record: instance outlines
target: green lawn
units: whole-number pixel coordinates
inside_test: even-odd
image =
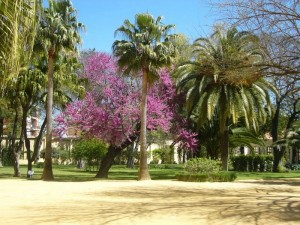
[[[78,169],[73,165],[66,166],[58,165],[53,165],[53,170],[54,176],[56,181],[65,181],[69,182],[74,181],[88,181],[95,180],[96,171],[91,172],[83,170]],[[256,172],[237,172],[237,180],[260,179],[281,179],[296,178],[300,178],[300,171],[297,172],[279,173],[262,172],[264,173]],[[136,180],[138,175],[138,169],[129,169],[119,165],[117,166],[113,166],[109,173],[109,180]],[[169,179],[175,179],[176,174],[183,172],[182,166],[178,166],[170,168],[153,168],[150,164],[150,172],[152,180]],[[13,173],[13,167],[4,167],[0,169],[0,178],[21,179],[12,177]],[[34,173],[32,180],[37,180],[41,179],[42,171],[44,169],[40,168],[34,167]],[[22,179],[26,179],[26,175],[27,167],[22,164],[21,169]]]

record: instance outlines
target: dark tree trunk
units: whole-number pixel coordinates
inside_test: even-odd
[[[22,138],[24,139],[25,143],[26,152],[28,164],[27,165],[27,178],[30,178],[29,171],[32,171],[32,163],[31,159],[30,144],[30,140],[28,139],[27,132],[27,116],[30,106],[28,105],[26,105],[22,107],[23,111],[22,120],[22,130],[23,136]]]
[[[43,136],[44,130],[45,132],[46,123],[47,119],[45,118],[43,122],[40,130],[38,135],[35,140],[34,145],[33,154],[30,161],[33,162],[37,163],[39,159],[40,152],[40,148],[42,144]]]
[[[15,110],[15,116],[13,125],[13,129],[12,134],[10,140],[10,145],[13,152],[13,159],[14,171],[14,175],[15,177],[19,177],[21,176],[19,159],[20,157],[22,147],[23,143],[23,139],[22,130],[21,131],[20,140],[18,146],[16,146],[17,128],[18,128],[19,112],[17,108]]]
[[[221,138],[220,142],[221,154],[222,167],[223,171],[228,171],[228,165],[229,147],[229,134],[228,125],[225,130],[221,133]]]
[[[272,120],[272,129],[271,131],[273,144],[274,143],[278,140],[278,133],[279,121],[280,109],[280,105],[281,105],[279,101],[277,101],[276,104],[276,110],[274,116]],[[280,147],[275,146],[274,148],[273,146],[273,153],[274,157],[273,166],[273,172],[279,172],[278,166],[279,166],[281,159],[283,155],[283,152]]]
[[[134,142],[132,142],[132,144],[128,147],[128,151],[127,166],[126,164],[127,168],[134,168],[134,150],[135,150],[134,146]]]
[[[3,138],[4,124],[4,117],[0,116],[0,167],[3,167],[3,156],[2,151],[3,153],[1,145],[2,143]]]
[[[120,147],[113,146],[109,146],[109,147],[108,151],[106,155],[101,162],[101,164],[98,172],[95,177],[98,178],[108,178],[108,174],[109,170],[113,164],[114,158],[120,154],[122,150]]]
[[[292,150],[292,164],[298,164],[299,162],[298,156],[298,152],[299,150],[295,147],[293,147]]]
[[[108,178],[108,174],[109,170],[111,167],[116,156],[118,156],[121,152],[122,150],[126,148],[136,140],[137,136],[133,135],[135,136],[132,136],[128,139],[120,146],[116,146],[110,145],[108,149],[108,151],[106,155],[101,162],[100,168],[95,177],[98,178]]]
[[[244,146],[240,146],[240,154],[243,155],[245,154],[245,147]]]
[[[281,146],[282,147],[278,146],[276,146],[274,147],[273,148],[274,159],[273,164],[273,172],[279,172],[279,166],[281,162],[281,160],[284,155],[285,151],[285,147]]]

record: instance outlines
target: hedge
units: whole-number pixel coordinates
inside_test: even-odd
[[[233,168],[234,171],[251,172],[259,172],[272,171],[273,156],[271,155],[238,155],[240,156],[235,156],[231,157],[232,164]]]
[[[195,174],[177,174],[176,177],[179,181],[196,182],[233,182],[237,177],[235,173],[233,172],[219,172],[217,173],[213,173]]]

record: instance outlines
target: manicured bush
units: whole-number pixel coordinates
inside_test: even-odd
[[[180,174],[176,175],[176,177],[179,181],[198,182],[230,182],[234,181],[237,177],[235,173],[231,172],[216,172],[218,173],[213,173],[195,174]]]
[[[104,143],[99,140],[95,139],[91,139],[89,140],[83,140],[78,142],[74,147],[72,153],[73,158],[77,161],[79,165],[82,165],[82,161],[86,163],[86,170],[90,170],[88,171],[94,170],[95,166],[97,170],[99,168],[100,162],[105,155],[107,151],[107,144]]]
[[[195,158],[188,160],[184,167],[187,172],[187,173],[191,174],[208,173],[216,172],[220,170],[220,162],[218,161],[205,158]]]
[[[249,172],[255,172],[259,171],[261,172],[268,171],[272,171],[273,156],[271,155],[238,155],[240,156],[235,156],[231,157],[232,164],[233,168],[234,171]]]

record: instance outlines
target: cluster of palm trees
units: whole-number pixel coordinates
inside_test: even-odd
[[[256,132],[261,124],[265,122],[267,117],[271,112],[270,92],[277,92],[264,77],[263,69],[265,52],[261,47],[259,38],[249,32],[240,32],[235,28],[225,29],[221,27],[216,27],[215,32],[208,38],[198,38],[191,47],[193,51],[189,60],[175,66],[176,61],[180,55],[176,40],[179,36],[169,33],[175,25],[164,25],[161,21],[162,17],[155,18],[147,13],[136,15],[134,24],[126,19],[123,25],[116,30],[116,34],[121,34],[124,39],[113,42],[113,53],[118,59],[120,69],[125,75],[142,74],[141,127],[140,137],[141,155],[139,177],[140,181],[150,179],[147,163],[146,140],[146,130],[147,94],[150,87],[159,77],[159,69],[168,66],[174,71],[178,91],[186,93],[186,115],[197,124],[196,132],[211,124],[217,124],[220,137],[219,147],[224,171],[228,169],[229,139],[229,127],[240,124]],[[43,8],[40,0],[0,0],[0,36],[5,40],[0,43],[1,72],[0,77],[2,90],[6,89],[12,78],[20,77],[20,71],[36,68],[47,77],[42,82],[47,82],[47,90],[45,94],[47,96],[46,113],[47,123],[45,161],[43,180],[53,180],[51,153],[53,101],[53,92],[56,80],[62,73],[72,74],[70,66],[74,65],[78,46],[81,42],[80,31],[84,26],[77,21],[76,12],[70,0],[49,0],[49,7]]]
[[[79,90],[75,83],[67,89],[63,86],[70,84],[70,80],[77,82],[73,73],[77,64],[76,60],[77,48],[81,41],[80,30],[85,28],[82,24],[77,21],[76,9],[73,6],[71,0],[49,0],[49,6],[44,8],[41,0],[1,0],[0,9],[0,33],[2,40],[0,47],[1,73],[0,75],[1,85],[1,97],[7,96],[7,92],[14,93],[13,96],[18,101],[15,103],[21,103],[19,96],[27,97],[26,106],[22,113],[25,120],[22,124],[19,147],[23,144],[24,137],[26,140],[26,118],[30,109],[33,105],[40,104],[46,97],[47,101],[42,104],[46,109],[46,122],[47,126],[46,137],[45,165],[43,175],[43,180],[53,180],[51,151],[52,129],[53,101],[53,97],[61,98],[62,101],[67,99],[66,95],[73,91]],[[26,89],[18,90],[14,89],[23,79],[26,79],[27,86],[22,86]],[[20,152],[15,150],[14,154],[17,162]],[[25,70],[34,76],[22,76]],[[28,98],[34,94],[39,100]],[[15,105],[16,116],[19,109],[17,104]],[[20,175],[16,166],[15,176]],[[66,89],[69,93],[63,93]],[[54,96],[54,85],[56,92]],[[30,90],[35,86],[34,91]],[[22,92],[22,95],[16,94]]]
[[[264,52],[260,46],[259,39],[250,32],[239,32],[236,28],[224,29],[219,26],[210,38],[198,38],[192,46],[193,54],[190,60],[177,66],[174,72],[176,78],[178,90],[186,93],[186,105],[187,115],[197,123],[199,129],[204,125],[213,121],[217,121],[219,128],[222,165],[224,170],[228,170],[229,136],[229,126],[243,121],[246,127],[257,131],[260,123],[266,122],[267,114],[271,112],[270,90],[276,92],[270,83],[265,79],[262,70]],[[160,16],[157,20],[148,14],[137,14],[134,25],[127,20],[117,31],[125,35],[126,39],[114,42],[113,49],[114,53],[119,59],[119,65],[128,73],[134,71],[143,71],[143,98],[141,106],[142,112],[142,124],[146,123],[145,113],[146,107],[145,101],[148,87],[157,77],[158,69],[172,64],[176,58],[176,35],[169,36],[166,32],[173,28],[172,24],[167,26],[160,23]],[[145,161],[141,160],[140,173],[140,179],[149,179],[149,175]],[[142,143],[144,142],[145,125],[142,125]],[[142,153],[147,150],[141,144]]]

